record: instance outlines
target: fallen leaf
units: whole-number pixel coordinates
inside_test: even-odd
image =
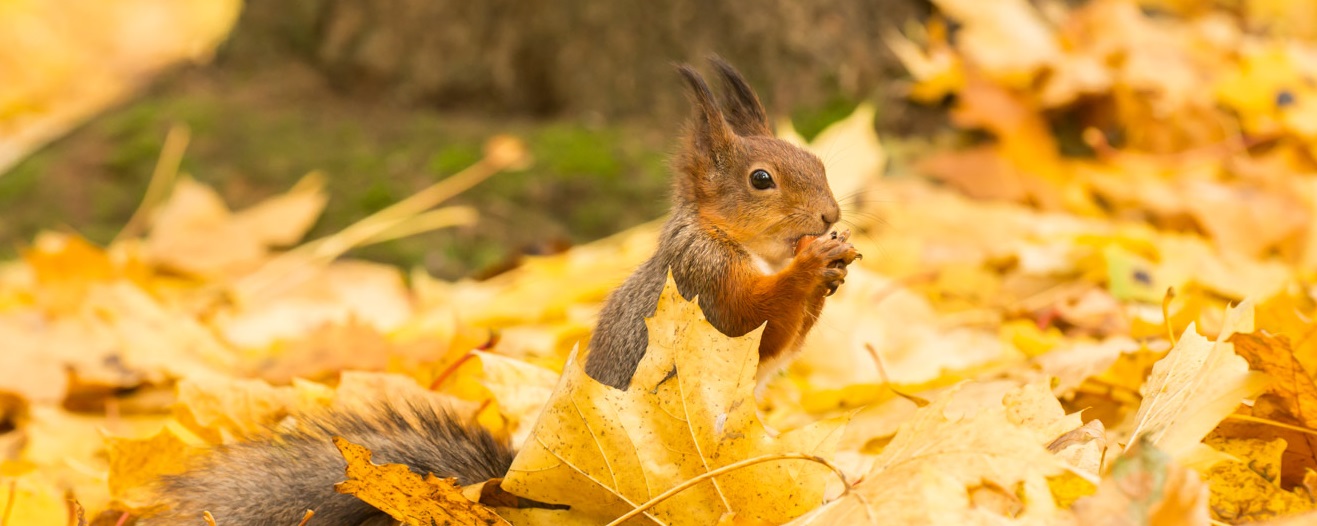
[[[1289,413],[1298,418],[1306,427],[1317,429],[1317,386],[1310,375],[1295,358],[1285,337],[1275,337],[1263,332],[1237,333],[1231,336],[1229,341],[1233,344],[1237,353],[1249,362],[1252,369],[1266,373],[1272,380],[1267,390],[1275,395]]]
[[[336,492],[355,496],[405,524],[420,526],[439,524],[464,525],[495,525],[508,523],[489,508],[469,500],[455,483],[455,479],[441,479],[430,473],[423,477],[412,472],[407,466],[399,464],[378,465],[371,462],[371,452],[365,447],[354,444],[340,437],[334,437],[333,441],[347,461],[346,480],[335,485]]]
[[[980,399],[968,402],[979,409],[975,412],[948,412],[949,405],[958,398],[958,390],[954,389],[906,421],[876,461],[873,468],[850,493],[811,512],[791,523],[795,525],[820,524],[974,524],[1020,520],[1045,520],[1056,517],[1056,512],[1046,478],[1061,473],[1065,465],[1038,442],[1038,431],[1025,424],[1012,421],[1003,405]],[[970,489],[986,483],[1010,490],[1021,507],[1008,516],[975,506],[969,497]],[[1046,401],[1035,397],[1033,402],[1018,402],[1026,405]]]
[[[589,516],[602,523],[614,519],[680,483],[710,471],[764,454],[797,453],[827,456],[840,436],[840,422],[824,422],[774,437],[758,422],[753,401],[759,330],[735,339],[721,334],[705,321],[697,305],[680,298],[670,278],[653,317],[646,320],[651,342],[627,391],[599,384],[587,376],[577,360],[569,361],[557,388],[501,486],[508,491],[541,502],[572,505],[572,514]],[[814,507],[822,499],[825,483],[832,474],[817,464],[792,459],[765,462],[730,471],[681,492],[645,511],[644,518],[662,524],[711,524],[731,510],[741,517],[783,522]]]
[[[111,497],[134,511],[150,510],[159,501],[148,486],[158,477],[185,472],[187,468],[187,459],[198,452],[200,448],[187,444],[170,427],[164,427],[155,435],[145,439],[134,439],[111,437],[106,438],[106,448],[109,461],[109,472],[108,483]]]
[[[6,36],[0,50],[0,77],[7,79],[0,91],[0,175],[33,151],[135,91],[151,75],[172,64],[185,61],[199,61],[209,56],[235,23],[242,6],[238,0],[209,0],[186,3],[156,0],[86,4],[65,0],[49,2],[5,4],[0,21],[0,35]]]
[[[1312,485],[1317,482],[1317,473],[1310,472],[1304,481],[1310,485],[1289,490],[1280,487],[1281,457],[1286,447],[1284,440],[1215,438],[1208,441],[1210,445],[1241,460],[1219,462],[1204,473],[1211,490],[1210,508],[1215,519],[1234,522],[1252,522],[1315,509],[1317,504],[1312,495]]]
[[[951,18],[963,24],[957,38],[957,45],[974,64],[1005,85],[1016,87],[1026,87],[1040,71],[1062,58],[1060,49],[1053,33],[1032,5],[1022,0],[993,0],[990,5],[966,0],[935,0],[934,4]]]
[[[1253,303],[1246,302],[1230,309],[1227,315],[1228,323],[1217,341],[1213,342],[1198,334],[1193,324],[1187,328],[1167,356],[1154,365],[1151,374],[1140,391],[1144,398],[1135,417],[1132,438],[1147,434],[1155,446],[1175,458],[1183,458],[1191,453],[1204,437],[1241,402],[1267,387],[1267,377],[1248,370],[1247,363],[1234,352],[1233,345],[1226,340],[1236,332],[1251,332],[1253,328]]]
[[[361,261],[338,261],[323,267],[309,266],[295,278],[289,278],[279,283],[279,289],[253,304],[241,304],[217,313],[211,322],[230,343],[243,348],[261,349],[280,341],[301,339],[328,323],[360,323],[382,332],[388,332],[401,326],[413,313],[412,299],[399,269],[389,266]]]
[[[267,246],[284,246],[293,244],[302,239],[320,216],[328,200],[328,196],[324,189],[325,177],[322,173],[314,172],[302,178],[286,193],[274,196],[233,215],[232,220],[238,230],[244,232],[253,239]]]
[[[551,370],[518,360],[486,352],[475,351],[475,355],[481,360],[483,378],[481,382],[495,397],[502,413],[510,420],[511,434],[514,445],[523,443],[531,434],[536,419],[544,406],[550,399],[554,389],[558,382],[559,374]]]

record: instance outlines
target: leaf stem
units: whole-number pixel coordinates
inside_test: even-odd
[[[1226,417],[1244,421],[1268,425],[1297,432],[1313,435],[1317,435],[1317,430],[1300,426],[1297,426],[1273,420],[1247,415],[1231,414]]]
[[[707,472],[687,480],[651,499],[611,522],[606,526],[616,526],[642,513],[663,501],[683,491],[704,481],[723,474],[752,465],[768,461],[797,459],[811,461],[825,466],[832,470],[841,480],[845,486],[842,496],[849,494],[852,486],[842,471],[829,461],[818,456],[800,453],[778,453],[758,456],[736,462]]]

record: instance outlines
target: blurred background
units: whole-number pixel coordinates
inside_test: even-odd
[[[945,119],[935,106],[912,104],[895,81],[909,77],[882,38],[905,24],[921,24],[933,8],[924,0],[729,0],[626,3],[423,0],[292,0],[243,4],[228,35],[197,63],[171,64],[143,75],[124,99],[34,153],[0,175],[0,260],[9,259],[42,228],[71,229],[102,245],[110,241],[141,201],[169,128],[182,123],[192,132],[180,170],[214,187],[235,210],[285,190],[309,171],[322,170],[328,177],[329,204],[311,237],[333,232],[479,160],[483,141],[495,133],[512,133],[525,139],[536,161],[531,170],[499,175],[461,196],[455,203],[473,205],[483,214],[478,224],[365,247],[351,254],[393,264],[422,265],[436,276],[452,278],[490,270],[519,252],[540,253],[595,239],[662,215],[667,208],[667,158],[687,111],[683,89],[671,67],[676,62],[702,63],[710,53],[720,54],[743,71],[776,117],[789,117],[807,139],[866,100],[878,103],[876,126],[887,136],[921,135],[940,128]],[[137,15],[125,6],[121,15],[137,24],[160,3],[132,0],[143,7]],[[14,72],[40,69],[40,60],[13,52]],[[142,47],[151,47],[152,30],[127,24]],[[36,4],[10,1],[7,14],[31,15]],[[213,18],[224,19],[232,2],[211,2]],[[77,20],[61,20],[53,31],[79,32]],[[77,84],[78,64],[72,61],[67,79]],[[31,29],[11,19],[10,29]]]

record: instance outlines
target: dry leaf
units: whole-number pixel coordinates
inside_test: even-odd
[[[158,501],[148,485],[161,476],[182,473],[188,466],[188,459],[200,449],[185,442],[170,427],[166,427],[147,439],[131,439],[111,437],[106,439],[106,447],[110,465],[108,482],[111,497],[134,511],[149,510]]]
[[[823,524],[957,524],[1004,523],[1010,519],[1046,520],[1056,515],[1046,477],[1059,474],[1064,468],[1063,463],[1038,442],[1038,430],[1009,419],[1006,406],[979,399],[970,402],[981,407],[975,412],[948,411],[949,404],[959,399],[958,390],[953,390],[905,422],[864,479],[851,493],[794,521],[792,525]],[[977,507],[970,499],[970,489],[988,483],[998,488],[1010,488],[1021,508],[1006,516],[996,511]],[[1036,409],[1029,405],[1046,401],[1035,397],[1033,402],[1014,402],[1014,412],[1033,413]]]
[[[430,474],[423,477],[414,473],[406,466],[399,464],[378,465],[371,462],[371,453],[367,448],[354,444],[340,437],[334,437],[333,441],[347,461],[346,474],[347,480],[336,485],[336,491],[355,496],[405,524],[423,526],[438,524],[453,525],[505,525],[509,523],[487,507],[469,500],[455,483],[455,479],[441,479]]]
[[[570,360],[554,393],[502,485],[508,491],[541,502],[572,505],[572,514],[609,522],[679,483],[724,466],[764,454],[793,452],[827,456],[840,436],[839,422],[824,422],[774,437],[757,420],[753,399],[759,330],[738,338],[725,337],[705,321],[697,305],[680,298],[670,278],[653,317],[646,320],[651,341],[628,390],[622,391],[598,383],[586,376],[578,361]],[[741,517],[783,522],[819,504],[830,472],[817,464],[796,460],[776,460],[731,471],[675,495],[653,507],[632,523],[711,524],[731,510]]]
[[[535,420],[540,414],[543,407],[549,400],[558,381],[559,374],[551,370],[518,360],[486,352],[477,351],[473,353],[480,358],[483,374],[482,385],[490,391],[498,403],[501,413],[510,420],[512,441],[514,445],[522,444],[531,434]]]
[[[400,270],[389,266],[361,261],[339,261],[323,267],[309,265],[304,271],[279,283],[279,290],[253,304],[244,304],[217,313],[212,322],[228,341],[240,347],[260,349],[280,341],[301,339],[326,324],[362,323],[382,332],[387,332],[397,328],[413,315],[412,301]]]
[[[1282,452],[1286,449],[1285,440],[1217,438],[1208,440],[1210,445],[1238,459],[1219,462],[1206,471],[1205,478],[1212,489],[1210,507],[1215,519],[1234,523],[1258,521],[1317,509],[1317,503],[1312,494],[1313,488],[1317,483],[1317,472],[1309,472],[1304,486],[1290,489],[1283,488],[1280,480]]]
[[[1229,309],[1228,318],[1237,321],[1229,322],[1215,343],[1197,333],[1193,324],[1186,329],[1173,349],[1153,367],[1152,372],[1141,390],[1143,401],[1134,419],[1134,438],[1147,433],[1155,446],[1176,458],[1183,458],[1191,453],[1204,437],[1239,404],[1264,389],[1267,384],[1266,377],[1248,370],[1247,363],[1234,352],[1233,345],[1226,340],[1235,332],[1251,332],[1253,328],[1253,306],[1250,301]]]
[[[0,90],[0,175],[37,148],[130,94],[150,75],[176,62],[203,60],[219,44],[237,19],[242,3],[237,0],[206,0],[182,3],[165,0],[138,0],[119,2],[82,2],[61,0],[45,2],[10,2],[0,7],[0,78],[6,79]]]

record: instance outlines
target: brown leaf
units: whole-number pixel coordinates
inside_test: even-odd
[[[1294,355],[1286,338],[1273,336],[1263,331],[1233,335],[1230,340],[1235,346],[1236,352],[1248,361],[1252,368],[1264,372],[1273,379],[1268,390],[1276,395],[1281,403],[1291,415],[1299,418],[1303,425],[1309,428],[1317,429],[1317,387],[1309,373],[1305,371]]]
[[[467,525],[507,525],[508,523],[489,508],[469,500],[455,483],[455,479],[441,479],[430,474],[423,477],[412,472],[407,466],[399,464],[378,465],[371,462],[371,452],[363,446],[356,445],[340,437],[334,437],[333,441],[347,461],[346,474],[347,480],[334,486],[337,492],[354,496],[408,525],[427,526],[438,524]]]

